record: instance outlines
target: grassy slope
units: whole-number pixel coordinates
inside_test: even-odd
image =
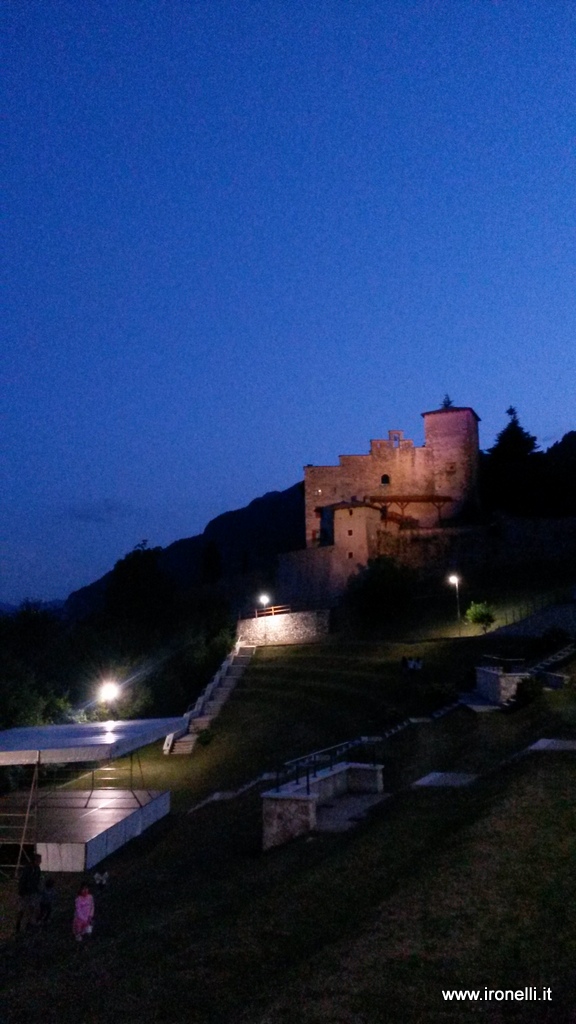
[[[415,695],[399,671],[399,660],[406,649],[389,645],[352,645],[259,652],[247,678],[219,719],[212,744],[188,758],[166,758],[154,747],[142,756],[147,784],[174,788],[178,813],[111,858],[112,887],[99,897],[97,934],[91,947],[73,945],[69,936],[70,910],[77,879],[59,878],[59,904],[51,931],[17,943],[5,941],[1,1021],[84,1022],[229,1022],[403,1021],[465,1019],[462,1007],[448,1011],[437,995],[441,986],[550,984],[568,1006],[575,948],[573,861],[576,826],[569,788],[576,780],[576,768],[570,757],[547,756],[522,762],[464,792],[403,792],[355,833],[298,842],[264,856],[260,854],[260,801],[257,792],[228,803],[211,804],[189,816],[184,809],[213,790],[237,786],[284,759],[362,732],[374,732],[414,708]],[[569,695],[557,694],[515,716],[475,716],[463,710],[432,724],[417,725],[389,741],[385,754],[387,786],[394,791],[432,768],[485,770],[538,735],[576,735],[574,705]],[[449,644],[427,644],[410,651],[425,658],[426,685],[455,685],[466,675],[483,641],[466,640]],[[13,911],[13,883],[0,893],[10,925]],[[534,1020],[534,1008],[515,1004],[516,1020]],[[500,1020],[487,1005],[480,1020]]]

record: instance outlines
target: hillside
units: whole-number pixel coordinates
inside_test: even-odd
[[[149,786],[170,785],[176,794],[174,815],[109,859],[111,886],[97,896],[97,927],[92,942],[78,948],[70,936],[70,910],[78,878],[57,878],[58,900],[51,928],[15,943],[4,931],[0,1015],[7,1024],[40,1019],[46,1024],[77,1020],[91,1024],[161,1024],[395,1024],[473,1020],[494,1024],[496,1004],[448,1008],[442,998],[442,988],[551,986],[554,1003],[509,1006],[516,1024],[567,1024],[574,997],[573,954],[576,932],[573,856],[576,826],[570,792],[576,781],[576,763],[572,754],[531,756],[493,773],[500,761],[542,734],[575,736],[576,714],[573,693],[552,693],[514,715],[474,715],[464,708],[435,722],[422,722],[388,740],[383,755],[386,789],[395,795],[353,832],[305,839],[263,855],[260,851],[260,798],[257,790],[187,812],[210,792],[236,787],[277,762],[366,728],[377,728],[415,707],[398,668],[402,645],[352,645],[260,651],[217,723],[212,742],[189,758],[165,758],[157,747],[143,752],[143,764]],[[493,637],[413,646],[441,685],[454,686]],[[478,771],[484,777],[467,790],[409,790],[409,782],[434,769]],[[12,921],[12,882],[0,886],[6,921]]]
[[[176,541],[162,550],[158,565],[183,590],[206,582],[229,581],[241,574],[273,572],[278,554],[305,547],[303,482],[282,491],[273,491],[255,499],[243,508],[224,513],[209,522],[202,534]],[[72,593],[65,602],[64,611],[69,618],[80,618],[102,607],[111,573],[108,573],[95,582]]]

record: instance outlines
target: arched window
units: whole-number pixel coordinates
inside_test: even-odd
[[[388,485],[390,482],[390,478],[388,474],[385,474],[381,476],[381,484],[384,485]]]

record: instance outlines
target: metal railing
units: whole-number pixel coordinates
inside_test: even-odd
[[[362,736],[325,748],[286,762],[276,772],[276,791],[289,782],[299,784],[301,780],[306,782],[306,793],[310,794],[310,779],[316,777],[319,771],[326,770],[331,770],[340,762],[349,751],[361,747],[372,747],[370,763],[374,764],[378,763],[377,754],[377,746],[383,742],[384,737],[366,737]]]
[[[184,715],[184,723],[182,729],[168,735],[164,741],[163,750],[164,754],[170,754],[176,740],[190,731],[190,725],[194,720],[203,716],[210,701],[225,679],[229,668],[231,667],[242,646],[246,646],[240,638],[235,644],[233,649],[222,663],[211,680],[193,704],[189,705]]]
[[[260,608],[255,607],[255,617],[273,616],[274,615],[290,613],[292,609],[290,605],[272,605]]]

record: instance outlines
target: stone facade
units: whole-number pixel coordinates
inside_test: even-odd
[[[303,644],[321,641],[325,639],[329,631],[329,613],[326,609],[319,611],[291,612],[274,615],[266,615],[239,620],[237,626],[237,637],[244,645],[271,646],[289,644]]]
[[[478,440],[478,417],[472,408],[447,408],[424,413],[425,443],[419,448],[399,430],[389,430],[387,439],[371,440],[369,453],[365,455],[342,455],[337,466],[305,466],[306,544],[313,547],[332,540],[333,516],[343,504],[368,507],[391,518],[396,522],[425,527],[438,525],[441,520],[448,521],[475,506],[479,451]]]

